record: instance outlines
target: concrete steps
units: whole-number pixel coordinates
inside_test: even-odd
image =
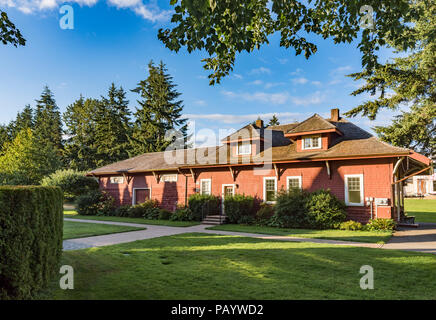
[[[218,225],[223,224],[226,218],[226,216],[224,215],[208,215],[202,222],[202,224],[213,225]]]

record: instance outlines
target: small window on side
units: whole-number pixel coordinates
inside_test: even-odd
[[[110,177],[110,183],[113,184],[123,184],[124,182],[124,177],[120,176],[116,176],[114,177]]]

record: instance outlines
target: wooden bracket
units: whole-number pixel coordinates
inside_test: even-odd
[[[191,167],[190,170],[192,177],[194,181],[195,184],[197,179],[197,178],[193,169]]]
[[[152,171],[152,173],[156,181],[156,183],[159,183],[160,178],[159,175],[160,174],[158,174],[154,171]]]
[[[282,169],[282,171],[277,164],[273,163],[274,171],[275,169],[275,174],[278,180],[280,180],[281,175],[283,174],[286,169]]]
[[[233,181],[235,181],[235,173],[232,167],[229,167],[229,168]]]
[[[331,178],[331,173],[329,161],[325,161],[327,170],[327,173],[329,177],[330,180]]]
[[[133,177],[132,176],[128,176],[125,172],[121,173],[123,174],[124,179],[126,179],[128,185],[129,185],[131,180],[132,180]]]

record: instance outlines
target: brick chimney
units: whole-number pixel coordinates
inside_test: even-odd
[[[259,119],[257,119],[255,123],[258,128],[262,128],[264,127],[264,123],[263,120]]]
[[[331,109],[331,116],[330,120],[334,122],[338,122],[340,118],[340,113],[338,108],[333,108],[335,109]]]

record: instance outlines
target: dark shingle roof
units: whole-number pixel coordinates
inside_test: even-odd
[[[317,114],[314,114],[313,116],[307,119],[300,123],[296,126],[285,133],[293,133],[308,132],[312,131],[323,130],[336,129],[335,125],[334,125]]]
[[[243,161],[250,163],[304,160],[316,160],[334,158],[339,158],[388,155],[406,155],[411,153],[409,149],[395,147],[381,141],[362,129],[344,119],[334,122],[325,120],[318,115],[315,115],[298,124],[290,124],[271,127],[262,129],[250,124],[224,139],[223,141],[230,141],[234,138],[241,138],[241,135],[248,134],[245,138],[260,137],[265,137],[265,150],[255,156],[245,157],[236,157],[230,154],[230,149],[227,144],[215,147],[191,149],[165,152],[148,153],[96,169],[89,173],[94,175],[113,174],[124,172],[176,171],[180,168],[186,168],[194,166],[203,166],[237,164]],[[317,150],[301,152],[296,152],[296,144],[284,137],[284,132],[301,132],[330,129],[337,129],[344,135],[336,135],[328,150]],[[248,129],[241,132],[244,128]]]

